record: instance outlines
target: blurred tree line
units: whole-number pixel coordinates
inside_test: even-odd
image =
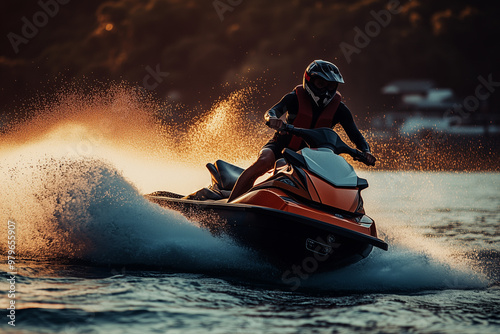
[[[161,99],[165,98],[189,106],[203,104],[209,105],[226,91],[246,85],[257,85],[263,94],[255,96],[268,108],[301,81],[304,68],[314,59],[321,58],[337,63],[347,82],[340,89],[359,121],[391,106],[385,106],[379,89],[389,81],[402,78],[430,78],[440,86],[453,88],[462,97],[474,94],[480,74],[485,78],[491,73],[494,82],[500,82],[498,37],[500,30],[499,7],[490,1],[434,0],[340,0],[330,1],[308,0],[119,0],[97,1],[41,0],[37,1],[4,1],[0,3],[2,39],[0,53],[0,103],[2,113],[10,112],[27,98],[51,92],[61,83],[81,78],[106,83],[123,80],[150,90]],[[500,92],[494,92],[489,99],[490,106],[499,109]]]

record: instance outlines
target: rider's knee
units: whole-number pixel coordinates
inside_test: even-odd
[[[274,154],[272,151],[268,152],[265,150],[260,152],[258,159],[248,168],[249,173],[251,174],[255,174],[256,176],[257,177],[264,174],[274,166]]]
[[[270,169],[274,166],[275,161],[275,157],[273,151],[271,150],[263,150],[260,154],[255,164],[260,168],[258,169],[262,169],[266,170],[264,172]]]

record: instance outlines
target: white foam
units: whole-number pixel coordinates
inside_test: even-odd
[[[187,269],[202,269],[235,268],[251,265],[251,254],[227,240],[214,237],[207,231],[200,228],[176,212],[164,209],[146,200],[131,183],[126,180],[111,166],[101,161],[88,158],[83,159],[47,158],[22,159],[13,164],[1,166],[2,186],[2,204],[0,212],[3,221],[9,219],[16,221],[18,234],[17,249],[26,258],[59,258],[89,261],[100,264],[112,263],[153,265]]]
[[[335,271],[315,275],[303,281],[303,287],[340,291],[378,292],[397,291],[416,291],[427,290],[484,288],[488,286],[489,282],[486,276],[465,265],[459,265],[452,259],[448,262],[441,261],[424,252],[420,252],[399,244],[391,244],[390,250],[386,252],[375,248],[368,258],[351,266]]]

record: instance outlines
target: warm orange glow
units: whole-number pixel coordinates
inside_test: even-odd
[[[435,13],[432,17],[431,20],[433,26],[433,30],[436,35],[438,35],[443,31],[444,25],[445,20],[451,18],[453,14],[450,8],[440,12]]]
[[[106,31],[110,31],[114,28],[113,24],[109,23],[107,25],[106,23],[105,29]]]
[[[227,30],[228,33],[231,34],[237,31],[241,28],[239,24],[233,24],[229,26]]]
[[[170,107],[150,100],[132,87],[117,86],[107,91],[98,91],[93,94],[80,93],[77,89],[60,93],[52,103],[29,106],[36,114],[31,120],[20,124],[1,136],[0,157],[2,163],[0,167],[0,220],[5,221],[12,218],[21,222],[18,228],[20,234],[29,236],[20,243],[18,251],[38,259],[65,257],[77,257],[93,246],[85,237],[67,240],[68,236],[52,223],[55,211],[62,215],[59,219],[64,222],[74,219],[86,221],[86,208],[93,196],[92,192],[104,182],[125,179],[122,183],[137,189],[138,195],[158,190],[167,190],[186,195],[210,183],[210,176],[204,165],[219,158],[245,165],[254,157],[269,135],[262,132],[267,130],[262,123],[251,119],[243,111],[243,103],[248,100],[249,89],[238,91],[221,100],[209,111],[184,124],[175,123],[160,123],[156,116],[157,110],[165,110]],[[54,247],[46,247],[46,236],[53,238]],[[72,218],[63,217],[66,212],[83,216]],[[75,206],[79,208],[74,211],[66,209]]]
[[[203,165],[208,162],[212,162],[218,159],[226,160],[238,164],[247,163],[255,158],[262,145],[267,141],[270,136],[269,130],[263,124],[263,119],[259,117],[257,120],[253,119],[249,115],[244,112],[244,104],[252,90],[248,88],[234,92],[227,98],[215,104],[213,108],[190,126],[186,139],[184,151],[190,152],[189,160]]]
[[[71,92],[61,93],[58,101],[50,105],[34,106],[39,115],[6,135],[2,135],[2,146],[0,152],[3,161],[17,164],[21,156],[26,164],[44,156],[53,156],[56,160],[68,158],[72,159],[91,158],[109,162],[126,177],[142,192],[166,189],[184,194],[193,191],[209,182],[209,175],[205,168],[206,163],[222,159],[245,166],[256,156],[260,148],[269,137],[268,129],[258,120],[251,119],[243,111],[243,104],[248,98],[250,88],[234,92],[228,98],[218,101],[211,110],[185,124],[169,123],[160,124],[154,115],[156,110],[168,108],[155,102],[147,102],[133,89],[126,87],[116,87],[107,92],[97,92],[94,96]]]

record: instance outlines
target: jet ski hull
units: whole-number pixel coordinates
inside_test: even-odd
[[[354,263],[368,256],[374,246],[387,250],[387,244],[381,240],[369,234],[369,229],[364,233],[343,227],[342,219],[329,214],[329,221],[320,220],[290,212],[256,205],[240,204],[233,203],[228,204],[223,201],[201,201],[161,196],[145,195],[149,200],[162,206],[179,211],[187,216],[198,221],[214,235],[227,235],[242,246],[247,247],[257,252],[262,258],[280,268],[285,269],[295,266],[314,266],[310,270],[321,271],[334,269]]]

